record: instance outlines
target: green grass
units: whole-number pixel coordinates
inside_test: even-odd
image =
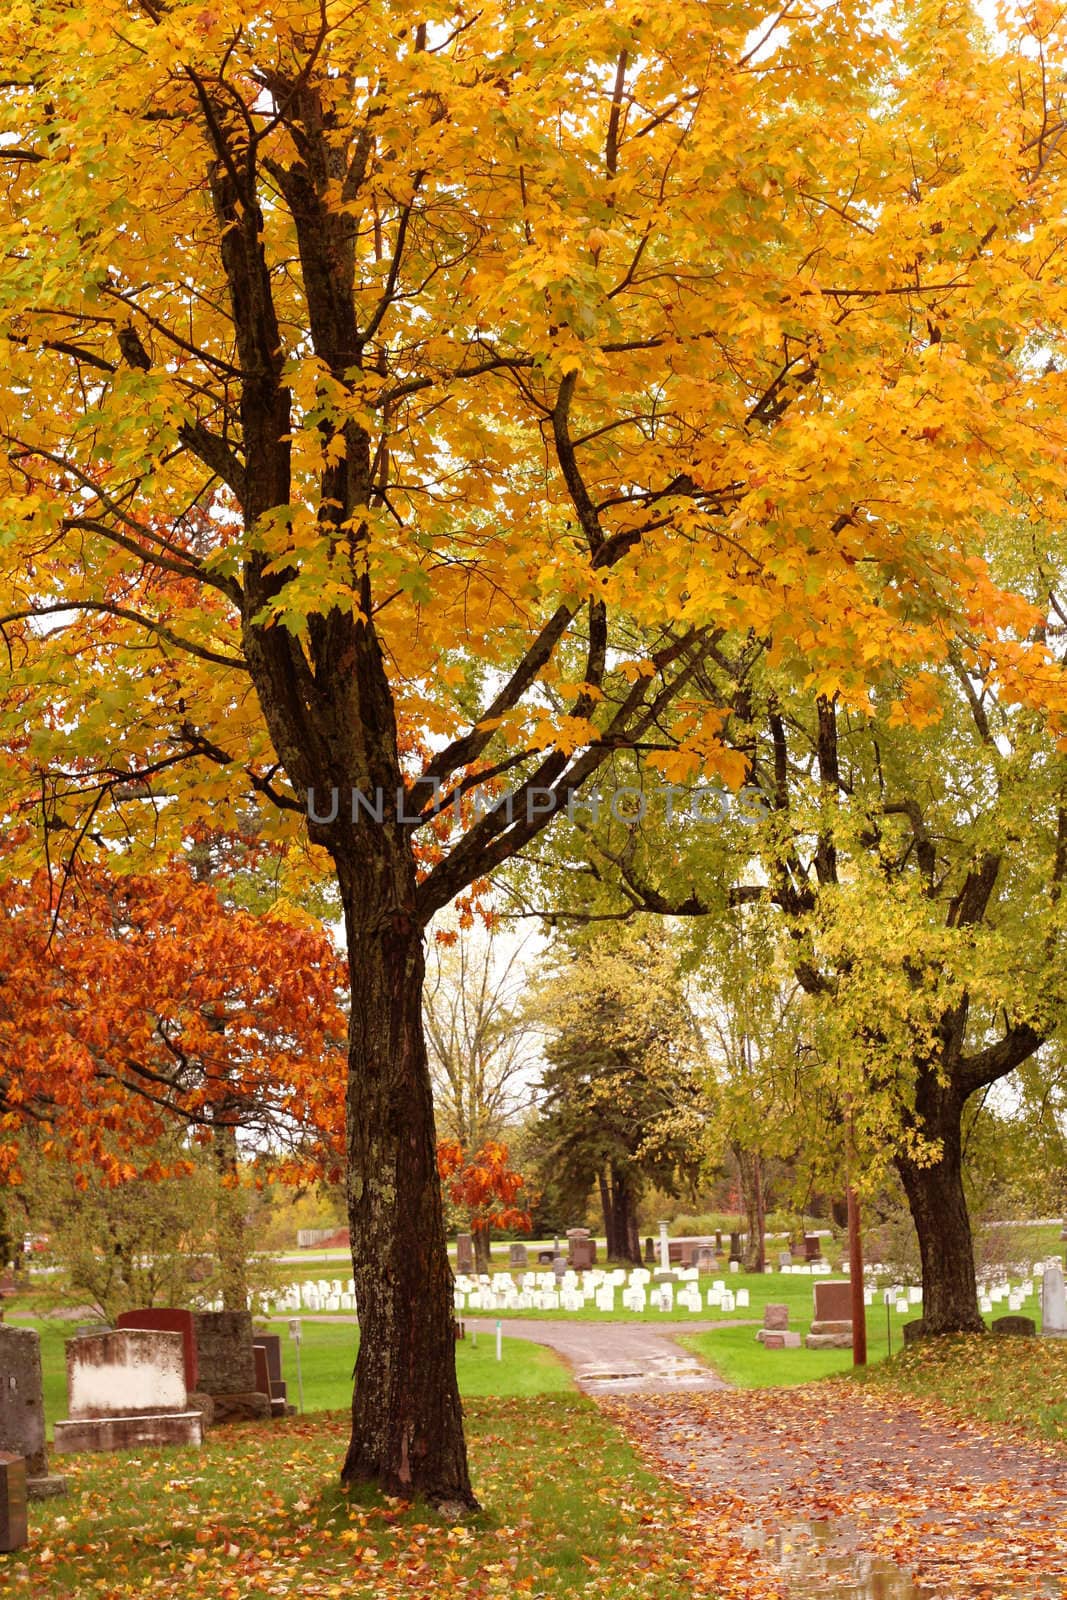
[[[470,1336],[457,1343],[457,1371],[461,1393],[465,1398],[533,1396],[573,1392],[574,1384],[568,1367],[557,1354],[533,1342],[509,1337],[502,1341],[502,1360],[496,1361],[495,1338],[483,1335],[475,1341]],[[353,1366],[358,1345],[357,1330],[351,1325],[303,1321],[300,1356],[305,1409],[307,1413],[346,1408],[351,1402]],[[48,1319],[16,1322],[15,1326],[36,1328],[40,1336],[46,1424],[50,1431],[53,1423],[67,1415],[65,1343],[73,1331],[71,1323]],[[287,1337],[287,1321],[270,1323],[272,1331],[282,1334],[283,1375],[287,1378],[290,1402],[297,1405],[298,1393],[295,1344]]]
[[[495,1396],[528,1396],[572,1391],[574,1386],[568,1367],[555,1353],[529,1341],[509,1337],[502,1340],[502,1360],[496,1361],[495,1338],[483,1335],[474,1341],[470,1334],[456,1345],[458,1376],[461,1392],[467,1398]],[[332,1324],[303,1319],[300,1358],[305,1410],[309,1412],[344,1408],[351,1400],[353,1367],[358,1343],[357,1331],[352,1325]],[[287,1336],[288,1321],[271,1322],[271,1330],[283,1335],[283,1369],[292,1403],[297,1403],[296,1346]]]
[[[939,1402],[961,1417],[1014,1427],[1034,1437],[1064,1443],[1067,1439],[1067,1340],[1045,1338],[985,1337],[978,1335],[921,1341],[866,1375],[864,1381],[890,1393]]]
[[[619,1431],[589,1402],[576,1396],[544,1396],[537,1399],[475,1400],[466,1414],[474,1485],[484,1510],[457,1526],[422,1505],[407,1507],[366,1491],[347,1495],[336,1481],[346,1442],[345,1417],[335,1414],[216,1430],[200,1451],[176,1448],[64,1459],[72,1490],[65,1500],[31,1504],[31,1547],[0,1560],[0,1589],[40,1600],[133,1600],[150,1594],[154,1600],[250,1600],[271,1595],[323,1597],[327,1600],[412,1600],[581,1595],[588,1600],[672,1600],[681,1594],[709,1600],[708,1555],[683,1500],[644,1469]]]

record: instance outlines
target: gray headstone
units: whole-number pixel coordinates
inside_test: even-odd
[[[34,1331],[0,1324],[0,1450],[26,1459],[28,1477],[44,1477],[47,1473],[42,1376],[39,1335]]]
[[[223,1312],[194,1313],[199,1390],[213,1396],[254,1392],[256,1381],[251,1313],[245,1311]]]
[[[470,1275],[475,1269],[475,1255],[472,1235],[468,1233],[457,1234],[457,1273]]]
[[[513,1268],[527,1268],[527,1247],[519,1241],[509,1245],[509,1266]]]
[[[1067,1290],[1065,1290],[1064,1269],[1058,1262],[1045,1267],[1042,1283],[1042,1332],[1044,1336],[1067,1337]]]

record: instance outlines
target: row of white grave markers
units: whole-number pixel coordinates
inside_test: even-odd
[[[731,1293],[724,1279],[716,1279],[701,1299],[698,1268],[671,1268],[675,1282],[653,1286],[650,1268],[594,1268],[579,1272],[569,1268],[558,1277],[553,1271],[525,1272],[517,1285],[510,1274],[456,1275],[456,1310],[548,1310],[581,1311],[592,1303],[600,1311],[614,1312],[617,1291],[623,1309],[633,1312],[679,1307],[695,1313],[707,1308],[728,1312],[749,1308],[749,1292],[743,1288]],[[356,1314],[355,1282],[350,1278],[300,1281],[269,1297],[267,1309],[279,1315],[298,1315],[304,1312]],[[1035,1295],[1046,1265],[1057,1263],[1058,1257],[1033,1262],[1031,1273],[1014,1282],[1000,1271],[980,1277],[980,1310],[986,1315],[1005,1302],[1009,1311],[1021,1310]],[[878,1267],[866,1267],[864,1276],[866,1305],[888,1300],[901,1315],[922,1302],[922,1288],[896,1283],[881,1289]],[[779,1268],[768,1266],[765,1271],[822,1277],[832,1271],[829,1263],[820,1261]],[[839,1270],[839,1276],[848,1277],[847,1261]],[[730,1272],[737,1273],[738,1263],[730,1262]],[[206,1308],[221,1309],[221,1302]]]

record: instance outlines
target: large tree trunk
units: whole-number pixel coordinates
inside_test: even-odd
[[[941,1141],[941,1159],[926,1167],[900,1155],[896,1160],[918,1237],[922,1267],[923,1305],[922,1332],[929,1335],[983,1331],[984,1325],[978,1307],[972,1235],[963,1182],[961,1123],[964,1097],[950,1085],[939,1084],[933,1067],[920,1071],[916,1100],[916,1126],[926,1139]]]
[[[743,1148],[739,1143],[734,1143],[733,1148],[738,1167],[740,1185],[746,1221],[743,1266],[745,1271],[762,1273],[765,1265],[765,1203],[762,1158],[758,1153]]]
[[[421,1491],[432,1503],[473,1508],[455,1367],[453,1281],[446,1250],[430,1082],[422,1025],[423,948],[420,928],[402,911],[393,909],[368,926],[367,900],[344,884],[352,991],[347,1129],[348,1151],[348,1201],[360,1334],[353,1401],[351,1442],[342,1473],[344,1482],[370,1481],[387,1492],[407,1497]],[[393,907],[411,903],[403,883],[392,898]]]
[[[607,1260],[632,1262],[639,1265],[641,1261],[635,1199],[626,1173],[614,1164],[597,1174],[605,1229]]]
[[[476,1272],[480,1275],[490,1273],[491,1263],[491,1234],[488,1227],[474,1229],[472,1235],[473,1241]]]
[[[232,1126],[220,1125],[213,1129],[213,1152],[218,1184],[216,1199],[216,1254],[218,1262],[223,1309],[229,1311],[247,1311],[249,1302],[247,1267],[247,1240],[246,1197],[241,1187],[236,1129]]]

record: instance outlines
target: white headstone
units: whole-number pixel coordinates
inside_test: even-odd
[[[1063,1266],[1058,1263],[1046,1266],[1042,1282],[1042,1334],[1067,1338],[1067,1291],[1065,1287]]]

